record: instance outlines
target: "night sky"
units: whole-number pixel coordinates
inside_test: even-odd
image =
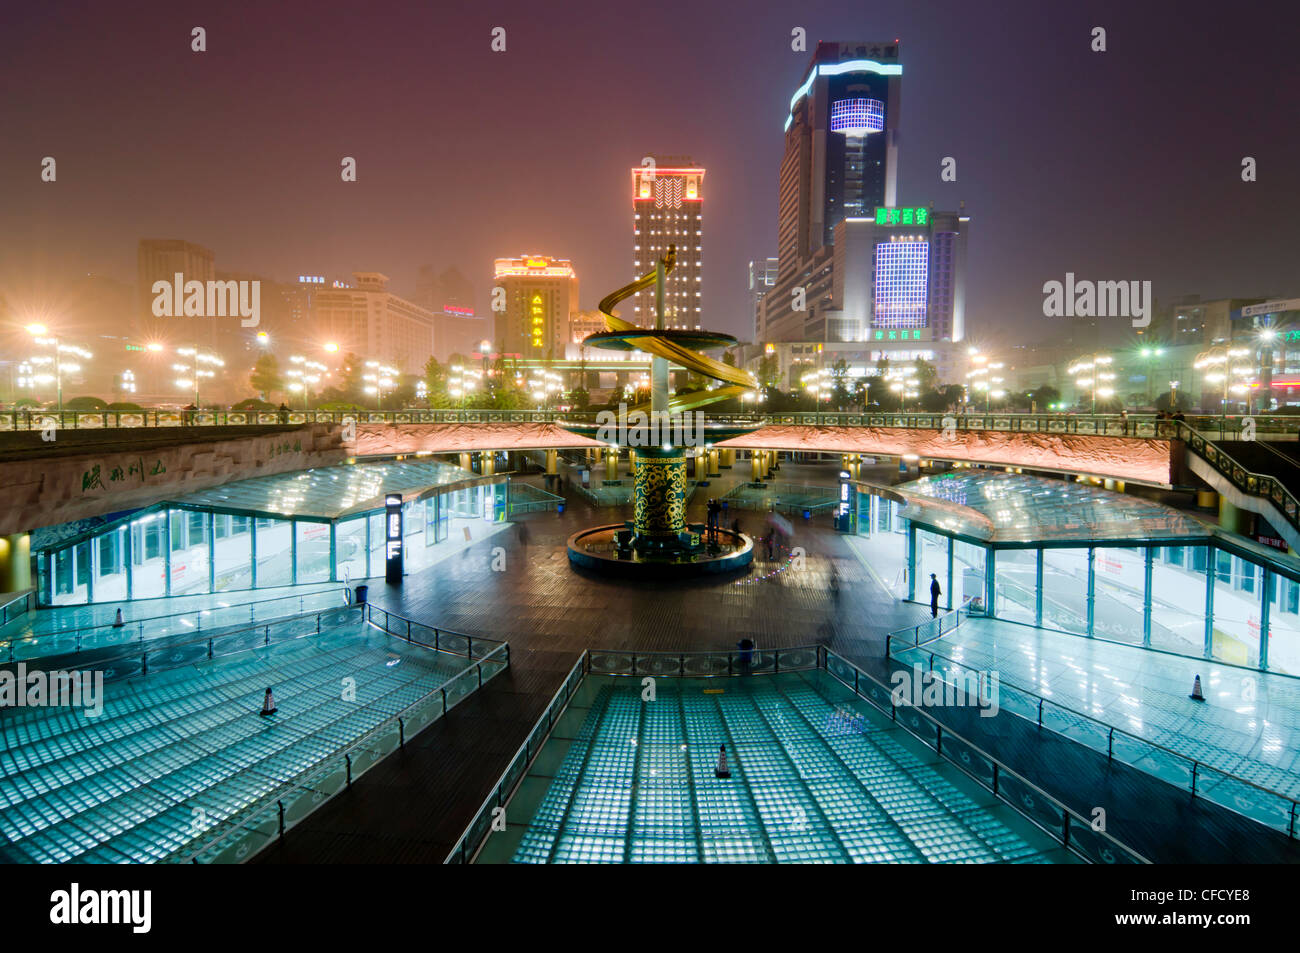
[[[57,305],[66,285],[88,271],[134,284],[137,240],[181,237],[213,249],[217,268],[288,280],[303,272],[343,278],[355,270],[383,270],[397,292],[412,295],[419,265],[456,266],[477,285],[479,311],[487,310],[492,258],[536,252],[573,259],[585,308],[632,276],[630,167],[647,153],[689,154],[705,167],[704,324],[748,339],[752,335],[744,269],[750,259],[776,254],[777,178],[787,104],[812,55],[790,51],[790,28],[803,25],[810,40],[902,40],[899,204],[953,208],[963,199],[971,216],[967,332],[976,341],[1043,340],[1055,333],[1041,313],[1043,281],[1064,277],[1152,280],[1156,296],[1300,295],[1300,56],[1300,4],[1199,3],[769,2],[614,2],[440,3],[318,2],[241,4],[207,3],[7,3],[0,35],[0,291],[19,318]],[[340,182],[341,157],[356,156],[359,182]],[[208,53],[190,52],[191,27],[207,28]],[[958,182],[940,182],[941,157],[957,158]],[[40,182],[40,160],[58,159],[58,183]],[[1108,52],[1090,51],[1092,27],[1107,28]],[[1241,158],[1258,160],[1258,182],[1241,182]],[[489,50],[494,26],[507,28],[507,52]]]

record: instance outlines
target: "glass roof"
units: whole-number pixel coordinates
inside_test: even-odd
[[[991,470],[959,470],[923,478],[890,488],[907,500],[906,518],[954,532],[999,543],[1017,542],[1106,541],[1169,539],[1215,536],[1215,527],[1196,517],[1160,503],[1084,484]]]
[[[287,517],[334,519],[382,507],[385,493],[400,493],[408,502],[437,487],[477,478],[474,473],[450,464],[419,460],[411,461],[359,462],[247,479],[173,498],[174,503],[187,506],[208,507]]]

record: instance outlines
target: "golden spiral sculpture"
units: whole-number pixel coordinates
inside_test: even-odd
[[[592,336],[608,339],[616,338],[626,346],[663,358],[675,364],[728,385],[720,388],[708,389],[672,396],[669,403],[669,411],[673,413],[687,411],[738,396],[759,386],[756,378],[747,371],[714,359],[672,338],[679,337],[688,340],[693,336],[703,341],[709,337],[709,333],[664,331],[642,327],[615,315],[612,310],[619,302],[655,284],[657,277],[657,268],[603,297],[598,306],[610,334]],[[675,266],[675,246],[670,246],[664,260],[666,274]],[[728,336],[719,336],[720,346],[732,338]],[[649,404],[642,404],[636,410],[649,410]]]

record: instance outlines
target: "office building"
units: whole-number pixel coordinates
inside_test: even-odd
[[[634,227],[634,273],[640,275],[650,270],[672,244],[676,249],[676,265],[665,281],[664,302],[664,323],[667,328],[699,329],[702,315],[702,185],[705,171],[686,156],[653,156],[654,166],[644,165],[632,168]],[[647,327],[655,323],[655,291],[653,286],[630,299],[632,314],[626,314],[627,304],[619,315]]]
[[[539,255],[526,255],[518,258],[496,258],[494,265],[494,285],[504,291],[504,309],[495,313],[495,342],[500,352],[531,358],[564,358],[570,335],[570,316],[578,310],[578,279],[570,261]],[[493,300],[499,300],[494,288]]]

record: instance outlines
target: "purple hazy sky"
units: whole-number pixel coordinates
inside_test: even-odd
[[[966,205],[971,217],[967,329],[976,340],[1041,340],[1054,333],[1041,315],[1042,283],[1071,271],[1084,278],[1152,280],[1156,297],[1300,294],[1300,139],[1297,5],[1181,2],[715,2],[341,3],[293,3],[39,3],[9,6],[0,35],[0,291],[18,314],[57,302],[61,289],[87,271],[134,283],[136,244],[141,237],[185,238],[213,249],[218,268],[287,280],[303,272],[344,277],[354,270],[383,270],[399,293],[412,294],[419,265],[456,266],[477,284],[479,309],[486,308],[493,258],[533,252],[573,259],[585,308],[632,276],[630,169],[646,153],[690,154],[705,167],[704,324],[750,338],[746,262],[776,252],[777,176],[787,104],[810,58],[790,50],[790,30],[802,25],[810,40],[902,40],[899,204]],[[359,182],[340,182],[341,157],[357,157]],[[57,158],[58,183],[40,182],[40,160]],[[207,28],[208,53],[189,50],[193,26]],[[1258,159],[1258,182],[1241,182],[1242,156]],[[1090,52],[1092,27],[1107,28],[1108,52]],[[939,181],[943,156],[957,158],[957,183]],[[507,29],[507,52],[489,50],[494,26]]]

